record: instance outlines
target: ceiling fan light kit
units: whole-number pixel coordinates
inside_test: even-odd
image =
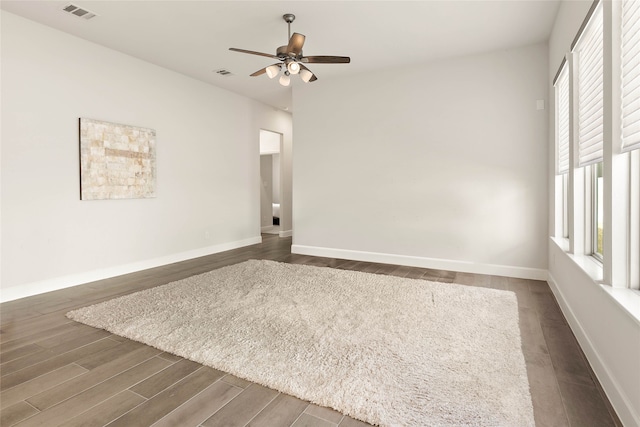
[[[300,70],[301,69],[300,64],[293,60],[289,60],[291,61],[288,61],[287,68],[291,75],[292,74],[298,74]]]
[[[299,74],[300,74],[301,79],[306,83],[309,82],[312,77],[314,77],[313,73],[312,73],[307,69],[302,69]]]
[[[289,72],[286,72],[280,77],[279,82],[282,86],[289,86],[290,82]]]
[[[266,72],[267,76],[271,79],[275,78],[280,72],[281,69],[279,64],[275,64],[266,68]]]
[[[290,75],[294,75],[298,74],[304,83],[316,81],[317,77],[303,63],[322,63],[326,64],[349,63],[350,57],[332,56],[303,56],[302,48],[305,40],[305,36],[298,33],[291,35],[290,28],[291,23],[295,20],[295,15],[291,14],[284,14],[283,18],[288,25],[288,45],[277,47],[276,55],[253,51],[235,48],[229,48],[233,51],[277,59],[280,63],[272,64],[253,73],[249,76],[255,77],[266,73],[269,78],[272,79],[281,74],[279,82],[282,86],[290,86]]]

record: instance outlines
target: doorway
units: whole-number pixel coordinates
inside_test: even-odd
[[[260,199],[261,212],[260,216],[261,220],[261,233],[282,235],[283,231],[282,213],[284,212],[282,205],[283,200],[282,193],[282,134],[266,130],[260,129],[260,172],[261,182]]]

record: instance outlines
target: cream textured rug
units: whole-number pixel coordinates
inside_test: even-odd
[[[318,267],[252,260],[67,313],[69,318],[138,341],[320,405],[330,407],[357,419],[385,426],[534,426],[534,418],[524,358],[521,350],[516,297],[512,292]]]

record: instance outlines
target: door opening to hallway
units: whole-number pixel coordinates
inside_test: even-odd
[[[260,130],[260,166],[261,188],[260,195],[261,217],[261,232],[271,234],[280,234],[282,230],[282,191],[283,189],[281,175],[282,177],[282,134],[265,130]]]

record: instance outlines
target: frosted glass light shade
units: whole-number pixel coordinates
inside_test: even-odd
[[[299,72],[301,78],[305,83],[308,82],[309,82],[313,75],[313,73],[306,69],[304,69]]]
[[[290,78],[288,74],[284,74],[280,77],[279,82],[280,84],[284,86],[289,86],[290,82]]]
[[[293,61],[291,62],[289,62],[287,67],[289,72],[292,74],[297,74],[299,73],[301,68],[299,64],[297,62]]]
[[[275,64],[266,68],[266,73],[268,76],[268,77],[272,79],[278,75],[280,71],[280,65],[276,64]]]

